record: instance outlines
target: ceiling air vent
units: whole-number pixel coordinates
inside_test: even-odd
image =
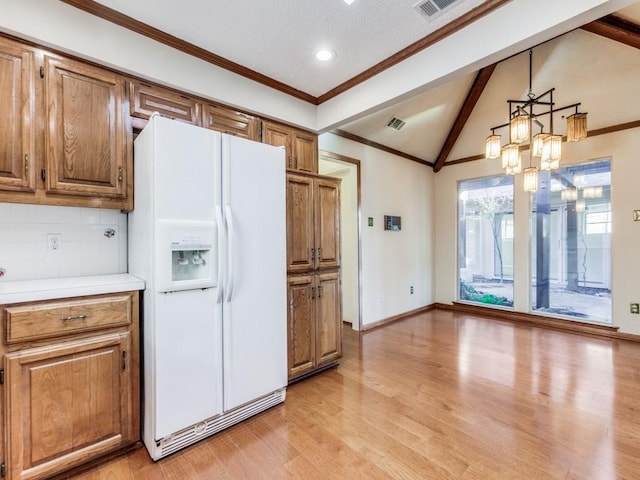
[[[427,18],[432,19],[437,16],[441,13],[448,7],[461,0],[424,0],[415,4],[414,7],[417,11]]]
[[[406,123],[406,122],[394,116],[387,122],[387,126],[396,130],[400,130]]]

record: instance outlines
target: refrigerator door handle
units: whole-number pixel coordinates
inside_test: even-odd
[[[224,243],[226,235],[222,211],[222,207],[220,205],[216,205],[215,209],[216,219],[218,226],[218,286],[216,296],[216,304],[222,303],[223,297],[224,283],[223,280],[223,263],[222,254],[224,247]]]
[[[235,228],[231,209],[229,205],[225,205],[225,214],[228,228],[227,235],[227,260],[228,264],[225,301],[230,302],[233,294],[234,282],[234,265],[233,246],[234,242]]]

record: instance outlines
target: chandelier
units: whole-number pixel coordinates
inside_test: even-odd
[[[507,100],[509,111],[509,122],[490,128],[492,134],[487,137],[485,143],[485,157],[489,159],[502,158],[502,166],[509,175],[524,174],[524,190],[530,192],[537,191],[539,170],[554,170],[558,168],[561,158],[563,137],[554,132],[554,114],[564,110],[575,109],[575,113],[566,117],[567,126],[566,133],[566,141],[578,141],[587,137],[587,113],[579,112],[578,108],[582,103],[578,103],[556,108],[553,99],[554,87],[537,96],[532,91],[532,50],[529,50],[529,91],[525,100]],[[521,144],[528,141],[529,145],[529,158],[528,167],[522,168]],[[496,130],[508,127],[509,142],[503,146],[501,136],[496,134]],[[534,158],[539,158],[539,167],[532,164]],[[545,132],[545,125],[541,120],[548,121],[548,130]],[[539,132],[534,134],[534,128],[539,128]]]

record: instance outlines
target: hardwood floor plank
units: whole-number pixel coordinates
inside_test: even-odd
[[[341,365],[289,386],[285,403],[154,464],[143,449],[129,454],[127,462],[114,461],[76,478],[83,480],[121,479],[150,480],[194,479],[251,480],[295,479],[316,480],[346,479],[565,480],[638,480],[640,474],[640,347],[637,343],[569,333],[449,311],[434,310],[363,333],[345,329]]]
[[[190,464],[195,476],[194,478],[228,480],[233,480],[227,474],[224,466],[215,453],[214,442],[203,441],[192,446],[184,450],[184,459]]]
[[[128,459],[129,467],[133,479],[138,480],[166,480],[159,464],[152,461],[151,458],[144,447],[128,454]]]

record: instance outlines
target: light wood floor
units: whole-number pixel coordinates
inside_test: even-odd
[[[562,479],[640,479],[640,344],[578,335],[524,326],[445,311],[433,311],[359,335],[345,328],[344,358],[340,366],[289,387],[286,403],[154,464],[142,449],[75,478],[84,480],[287,479],[453,479],[476,480],[498,479],[521,480]]]

